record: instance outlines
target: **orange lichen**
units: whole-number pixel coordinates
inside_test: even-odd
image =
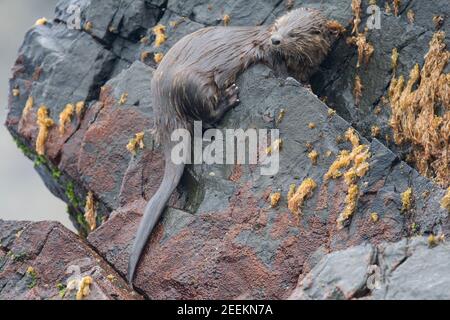
[[[75,109],[76,108],[72,105],[74,104],[67,104],[64,110],[60,113],[59,118],[59,131],[62,136],[65,132],[65,128],[66,124],[71,122],[71,119],[74,113]]]
[[[370,214],[370,216],[371,220],[375,223],[379,221],[379,217],[378,213],[374,212]]]
[[[332,117],[337,114],[336,110],[329,108],[328,111],[328,117]]]
[[[90,32],[93,28],[93,23],[91,21],[87,21],[84,26],[84,30],[88,32]]]
[[[223,20],[222,18],[224,26],[229,26],[229,25],[231,21],[231,17],[227,14],[226,13],[223,17]]]
[[[128,93],[123,93],[120,97],[118,103],[120,104],[118,105],[123,105],[127,102],[128,98]]]
[[[440,15],[436,15],[438,16],[434,16],[433,19],[432,19],[435,26],[436,31],[437,30],[441,28],[443,24],[444,20],[444,17]]]
[[[329,20],[326,25],[328,29],[337,35],[340,35],[346,32],[345,26],[344,28],[338,21],[334,20]]]
[[[386,1],[385,6],[385,11],[388,15],[389,14],[393,11],[392,10],[388,1]]]
[[[380,136],[381,132],[381,129],[377,126],[372,126],[371,131],[371,136],[375,138]]]
[[[289,188],[288,194],[287,195],[287,199],[288,201],[293,197],[296,192],[296,184],[291,184]]]
[[[394,14],[397,18],[399,14],[400,4],[401,6],[401,1],[399,0],[393,0]]]
[[[90,276],[86,276],[82,278],[79,284],[79,287],[76,296],[76,300],[82,300],[90,294],[90,285],[93,284],[93,280]]]
[[[164,57],[164,54],[162,53],[157,53],[154,55],[154,59],[155,63],[160,64]]]
[[[446,50],[445,32],[436,32],[432,38],[429,51],[425,57],[425,61],[421,71],[419,65],[415,65],[410,74],[409,79],[405,86],[405,77],[393,78],[389,90],[389,95],[392,111],[392,115],[390,123],[394,133],[394,140],[396,144],[411,143],[413,147],[410,158],[414,161],[417,168],[422,175],[434,179],[443,186],[448,186],[450,179],[449,169],[450,159],[449,145],[450,127],[450,74],[445,74],[444,71],[450,58],[450,52]]]
[[[408,20],[410,24],[413,24],[415,21],[415,14],[413,10],[411,8],[409,11],[408,9],[407,16]]]
[[[398,65],[398,61],[399,55],[397,47],[392,50],[391,60],[391,64],[392,70],[396,70]]]
[[[149,51],[145,51],[140,54],[140,58],[141,62],[145,62],[148,58],[150,56],[150,52]]]
[[[85,102],[84,101],[80,101],[75,104],[75,110],[78,117],[82,117],[81,116],[84,110],[85,106]]]
[[[286,113],[286,110],[285,109],[281,109],[278,116],[276,121],[276,125],[279,125],[282,121],[283,120]]]
[[[94,197],[93,193],[90,190],[86,198],[85,212],[84,216],[86,221],[89,225],[90,231],[94,231],[96,229],[97,225],[96,220],[97,216],[97,212],[96,211]]]
[[[32,109],[34,105],[34,100],[32,96],[30,96],[27,100],[25,104],[25,106],[22,112],[22,118],[26,116]]]
[[[361,79],[358,74],[357,76],[356,74],[355,80],[353,93],[354,95],[355,105],[357,106],[360,104],[362,96],[362,92],[364,88],[362,84]]]
[[[328,171],[325,175],[325,181],[331,179],[335,179],[344,175],[344,180],[348,187],[348,193],[345,202],[346,206],[337,221],[339,229],[343,226],[343,222],[351,217],[356,209],[358,192],[357,180],[365,176],[369,169],[369,165],[368,160],[371,156],[368,145],[361,145],[358,136],[353,128],[349,128],[345,134],[345,138],[350,141],[353,147],[352,151],[342,150],[338,157],[330,167]],[[352,163],[352,166],[343,174],[341,170],[350,166]]]
[[[140,132],[135,135],[135,138],[132,138],[129,142],[127,146],[128,151],[134,155],[136,155],[136,151],[139,146],[140,149],[144,149],[145,145],[144,144],[144,137],[145,133],[144,132]]]
[[[435,236],[434,234],[430,234],[430,235],[427,240],[428,242],[429,247],[432,248],[436,246],[440,243],[445,241],[445,235],[443,234],[439,236]]]
[[[313,165],[317,165],[318,160],[319,156],[319,153],[315,150],[314,150],[308,154],[308,156],[311,161]]]
[[[270,199],[270,203],[272,208],[275,208],[278,204],[281,198],[281,193],[278,192],[276,193],[271,194]]]
[[[156,37],[155,40],[155,44],[154,44],[157,49],[159,47],[166,42],[167,38],[165,33],[166,29],[165,25],[159,24],[153,28],[153,32]]]
[[[147,36],[143,36],[140,40],[140,43],[143,44],[148,44],[149,42],[149,38]]]
[[[39,156],[43,156],[45,153],[45,144],[48,136],[49,128],[53,126],[54,125],[54,121],[48,116],[48,108],[42,105],[38,110],[37,115],[37,124],[39,128],[38,137],[37,135],[36,144],[36,151]]]
[[[316,124],[312,122],[308,124],[308,127],[311,129],[315,129],[316,128]]]
[[[359,26],[361,22],[361,0],[352,0],[351,5],[352,10],[354,17],[353,21],[353,25],[352,34],[359,33]]]
[[[441,206],[443,209],[447,209],[450,213],[450,187],[449,187],[446,194],[441,201]]]
[[[46,25],[48,22],[48,20],[44,17],[39,19],[35,22],[36,27],[37,26]]]
[[[347,43],[353,45],[357,46],[358,55],[357,68],[361,66],[363,62],[367,65],[369,62],[374,52],[374,48],[373,45],[368,42],[367,41],[366,33],[360,33],[356,36],[354,36],[347,39]]]
[[[266,150],[266,154],[269,155],[273,153],[274,152],[278,152],[282,149],[283,143],[284,142],[280,139],[278,139],[274,141],[271,146],[269,146]]]
[[[342,229],[344,226],[345,221],[349,220],[351,218],[355,211],[357,206],[357,201],[359,193],[359,189],[357,185],[353,184],[349,186],[347,195],[345,200],[345,204],[346,204],[344,209],[339,216],[337,220],[337,225],[338,229]]]
[[[402,206],[402,212],[406,212],[410,210],[412,206],[412,188],[408,188],[406,191],[401,194]]]
[[[317,185],[313,179],[309,178],[305,180],[304,180],[295,193],[288,201],[288,207],[291,212],[295,214],[301,214],[301,209],[304,203],[307,198],[311,197],[313,192],[317,186]]]

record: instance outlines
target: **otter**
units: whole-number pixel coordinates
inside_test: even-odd
[[[162,145],[165,159],[164,175],[159,188],[147,205],[133,244],[128,267],[128,281],[132,285],[137,265],[143,250],[171,195],[179,183],[184,171],[184,164],[174,164],[171,160],[171,151],[174,144],[169,137],[175,129],[186,129],[192,132],[194,121],[201,121],[212,126],[220,120],[226,112],[239,104],[239,89],[235,83],[238,76],[251,66],[258,63],[263,63],[269,66],[279,75],[292,77],[302,82],[306,82],[326,56],[330,48],[333,34],[327,26],[327,21],[319,11],[311,9],[296,9],[286,14],[268,26],[244,27],[210,27],[202,29],[184,37],[171,48],[162,60],[154,74],[151,84],[157,141]]]

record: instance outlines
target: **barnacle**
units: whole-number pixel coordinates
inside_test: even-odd
[[[97,226],[96,220],[97,214],[95,206],[94,196],[92,192],[90,190],[86,198],[85,213],[84,215],[85,219],[89,226],[91,231],[95,230]]]
[[[12,95],[15,97],[21,96],[20,95],[20,90],[18,88],[14,88],[12,91]]]
[[[48,21],[45,17],[38,19],[35,23],[36,26],[45,25],[49,22]]]
[[[153,32],[156,37],[155,40],[155,47],[159,47],[166,42],[167,38],[165,33],[166,29],[165,25],[159,24],[153,28]]]
[[[315,150],[314,150],[308,154],[308,156],[310,159],[313,165],[316,165],[319,157],[319,153]]]
[[[34,100],[32,96],[31,97],[30,95],[25,104],[25,106],[22,112],[22,117],[24,117],[30,112],[34,105]]]
[[[164,58],[164,54],[162,53],[157,53],[154,55],[154,59],[155,63],[159,64],[163,59]]]
[[[86,276],[82,278],[79,284],[79,287],[76,295],[76,299],[78,300],[82,300],[90,294],[90,285],[93,284],[93,280],[90,276]]]
[[[140,149],[144,149],[145,145],[144,144],[144,132],[140,132],[135,135],[135,138],[132,138],[129,142],[127,146],[128,151],[132,153],[134,155],[136,155],[136,150],[139,146]]]
[[[301,209],[306,199],[310,197],[317,186],[316,182],[312,179],[310,178],[306,178],[298,188],[294,195],[289,199],[288,203],[288,207],[291,212],[297,214],[301,213]]]
[[[64,110],[60,113],[59,118],[59,131],[62,136],[65,132],[65,127],[67,123],[71,123],[70,122],[75,110],[75,107],[72,105],[74,104],[67,104]]]
[[[392,112],[390,123],[394,134],[394,140],[396,144],[411,143],[412,147],[411,159],[414,159],[418,171],[423,175],[434,179],[440,184],[447,187],[450,180],[449,165],[450,161],[449,157],[450,113],[450,74],[445,74],[444,71],[450,58],[450,52],[446,50],[445,39],[445,33],[441,31],[434,34],[422,69],[416,64],[412,70],[406,84],[403,76],[392,79],[389,91],[389,96]]]
[[[446,194],[441,201],[441,206],[443,209],[447,209],[450,213],[450,187],[449,187]]]
[[[224,26],[228,26],[229,25],[231,21],[231,17],[227,14],[224,15],[222,21],[223,19]]]
[[[43,105],[38,109],[37,116],[37,124],[39,128],[38,137],[37,135],[36,144],[36,151],[39,156],[43,156],[45,153],[45,143],[47,139],[48,135],[49,128],[53,126],[54,125],[54,121],[48,116],[48,108]]]
[[[141,44],[148,44],[149,42],[149,38],[146,36],[145,36],[141,38],[140,41]]]
[[[402,206],[402,212],[405,212],[410,210],[412,205],[412,188],[408,188],[406,191],[401,194]]]
[[[311,129],[315,129],[316,128],[316,124],[312,122],[308,124],[308,127]]]
[[[271,207],[274,208],[277,206],[281,198],[281,193],[278,192],[276,193],[271,194],[270,199]]]

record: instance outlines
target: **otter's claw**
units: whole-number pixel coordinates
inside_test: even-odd
[[[239,94],[239,87],[235,84],[234,84],[225,90],[225,101],[229,108],[232,108],[236,106],[240,103]]]

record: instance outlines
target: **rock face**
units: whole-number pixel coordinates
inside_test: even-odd
[[[450,247],[446,242],[431,249],[426,238],[420,237],[405,239],[400,242],[376,246],[368,245],[363,245],[332,253],[322,258],[309,274],[305,276],[289,299],[341,299],[364,298],[369,292],[374,299],[419,300],[448,300],[450,295],[447,289],[450,285],[450,278],[445,270],[450,260]]]
[[[383,139],[372,139],[366,129],[382,120],[384,130],[388,130],[388,106],[383,117],[377,118],[371,115],[373,103],[387,91],[388,67],[379,66],[390,62],[387,52],[400,41],[410,63],[400,70],[407,70],[414,62],[422,63],[425,46],[415,53],[415,36],[427,43],[432,35],[428,19],[432,19],[434,9],[419,6],[412,0],[401,8],[415,7],[417,25],[408,27],[405,18],[386,16],[384,37],[373,34],[375,53],[365,73],[365,89],[361,105],[356,109],[352,96],[357,50],[340,41],[313,80],[313,91],[327,98],[337,111],[337,116],[310,91],[292,79],[277,79],[266,66],[254,66],[239,78],[241,104],[226,115],[219,128],[242,128],[279,129],[283,141],[279,174],[272,176],[261,176],[259,165],[195,165],[189,166],[160,223],[153,233],[138,269],[135,285],[146,297],[154,299],[226,299],[238,298],[261,299],[285,299],[291,295],[299,280],[301,284],[293,297],[322,298],[395,297],[395,287],[373,293],[364,288],[365,267],[372,264],[380,246],[419,234],[441,234],[449,231],[448,212],[439,205],[446,191],[401,161],[401,148],[393,147]],[[152,108],[150,84],[155,66],[154,54],[164,53],[183,36],[204,26],[220,24],[225,14],[231,15],[231,25],[252,25],[270,22],[285,11],[285,4],[278,1],[207,1],[108,0],[104,1],[59,1],[54,21],[32,28],[27,35],[16,62],[10,88],[21,91],[18,96],[11,93],[7,126],[26,155],[35,161],[36,168],[51,191],[67,203],[74,222],[92,247],[124,277],[129,252],[143,209],[161,181],[164,162],[160,148],[154,145],[152,133]],[[369,152],[368,171],[353,179],[354,201],[348,200],[350,187],[343,177],[326,179],[326,174],[342,150],[354,150],[356,146],[345,139],[353,125],[359,132],[354,133],[360,147]],[[352,16],[350,1],[306,1],[294,1],[293,5],[321,8],[329,17],[347,25]],[[303,203],[301,215],[288,211],[287,195],[291,184],[298,186],[309,177],[318,186]],[[44,104],[55,124],[48,129],[44,155],[38,156],[34,150],[39,131],[36,112]],[[67,104],[80,104],[63,130],[59,131],[58,121]],[[70,5],[79,5],[82,30],[68,29],[72,19],[68,9]],[[152,27],[158,23],[165,25],[167,41],[157,48],[154,43],[155,37]],[[143,147],[130,153],[125,146],[140,132],[144,132]],[[333,265],[342,263],[359,271],[349,278],[344,272],[333,274]],[[349,219],[339,226],[337,220],[348,206],[354,206]],[[274,209],[270,205],[270,194],[280,192],[283,198]],[[401,28],[411,28],[408,40],[400,40]],[[389,278],[400,287],[409,285],[395,278],[397,271]],[[30,96],[34,98],[32,108],[24,108]],[[330,290],[315,289],[323,283],[330,284]],[[448,10],[443,1],[437,1],[439,10]],[[320,271],[314,268],[322,256],[328,255],[320,264]],[[353,247],[343,255],[331,253]],[[311,151],[316,151],[319,157],[312,162]],[[434,255],[435,250],[416,256]],[[8,278],[18,277],[13,271]]]
[[[35,223],[27,222],[7,222],[0,220],[0,300],[19,299],[35,300],[48,299],[55,300],[76,298],[82,280],[91,278],[92,282],[87,287],[82,299],[108,300],[121,299],[141,299],[140,295],[132,291],[113,269],[80,238],[58,223],[44,222]]]

